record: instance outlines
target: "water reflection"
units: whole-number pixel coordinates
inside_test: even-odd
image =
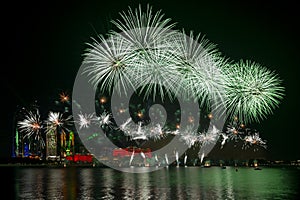
[[[77,170],[79,171],[78,174],[79,177],[77,178],[79,179],[78,182],[80,183],[79,188],[79,192],[78,196],[79,196],[84,199],[95,196],[94,195],[94,190],[93,188],[96,183],[95,184],[95,180],[93,176],[93,171],[91,170]]]
[[[234,168],[227,167],[225,170],[218,167],[205,168],[193,167],[165,168],[149,173],[125,173],[108,168],[40,168],[36,167],[28,168],[20,167],[15,169],[12,175],[14,179],[14,191],[18,198],[15,199],[139,199],[143,200],[148,199],[268,199],[272,198],[285,199],[295,199],[298,193],[299,183],[299,170],[295,169],[286,170],[269,168],[259,171],[253,170],[253,168],[243,168],[236,172]]]
[[[43,192],[45,195],[45,197],[47,197],[50,199],[59,198],[63,197],[62,189],[64,184],[64,171],[60,169],[49,169],[44,172],[45,176],[44,175],[43,181],[44,185]],[[21,172],[26,173],[24,174],[31,172],[29,171],[34,171],[37,169],[31,169],[29,168],[23,171],[22,169]],[[22,180],[26,185],[27,180],[28,179],[22,179]],[[35,193],[34,189],[33,191],[31,191],[32,195],[36,194]],[[29,192],[30,190],[26,190],[26,192]],[[40,184],[41,183],[37,183],[36,185]]]

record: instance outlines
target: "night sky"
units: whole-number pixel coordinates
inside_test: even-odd
[[[37,100],[42,112],[47,112],[51,107],[61,91],[71,92],[76,74],[83,59],[82,55],[87,47],[86,43],[91,42],[91,37],[108,32],[112,27],[110,20],[120,18],[118,13],[130,7],[135,8],[141,1],[143,6],[147,5],[146,1],[112,0],[105,3],[98,1],[73,2],[45,3],[29,1],[12,2],[2,7],[2,30],[2,51],[4,55],[1,69],[1,100],[0,157],[10,157],[11,145],[11,137],[13,133],[13,116],[18,106],[26,106]],[[173,22],[177,22],[176,28],[203,34],[212,42],[218,45],[219,50],[226,56],[233,60],[248,59],[259,63],[278,73],[286,89],[284,98],[282,102],[273,114],[259,124],[252,124],[268,142],[268,152],[271,159],[300,159],[298,152],[300,139],[299,127],[299,87],[300,83],[299,70],[299,16],[296,4],[289,1],[269,2],[243,1],[232,3],[224,1],[194,1],[190,0],[178,1],[166,1],[156,0],[149,2],[154,11],[162,10],[166,18],[171,18]]]

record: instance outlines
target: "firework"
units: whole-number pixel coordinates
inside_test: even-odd
[[[199,135],[196,129],[192,126],[187,126],[186,128],[179,131],[180,139],[182,141],[190,148],[196,144],[199,140]]]
[[[245,61],[241,60],[240,62],[233,64],[230,68],[229,66],[227,70],[229,81],[227,81],[226,92],[227,97],[226,101],[228,109],[228,113],[229,117],[236,116],[245,123],[255,122],[254,121],[258,122],[262,119],[266,118],[266,116],[272,113],[274,108],[279,105],[280,101],[283,97],[284,87],[281,86],[281,81],[276,73],[266,68],[255,62],[247,60]]]
[[[95,117],[95,118],[98,122],[99,126],[107,125],[110,126],[112,125],[112,121],[110,121],[111,117],[112,117],[111,113],[108,113],[104,111],[104,112],[101,113],[99,117]]]
[[[68,94],[64,92],[63,92],[59,94],[60,100],[62,103],[69,102],[70,98]]]
[[[165,43],[164,40],[170,35],[169,32],[172,26],[168,25],[169,19],[163,20],[163,16],[159,11],[153,16],[151,7],[147,7],[147,13],[142,13],[141,7],[133,12],[130,7],[128,13],[120,13],[122,20],[115,20],[111,22],[122,32],[120,33],[111,31],[107,39],[103,36],[99,36],[99,42],[94,39],[94,43],[89,45],[84,62],[87,66],[83,72],[86,73],[91,77],[90,80],[96,89],[101,82],[100,91],[112,91],[113,87],[120,95],[124,90],[125,92],[130,88],[135,89],[140,86],[140,80],[136,80],[136,78],[140,78],[140,75],[147,76],[143,72],[143,70],[136,68],[148,62],[144,59],[148,57],[152,60],[148,50],[153,49],[161,49],[161,46],[156,46],[156,45]]]
[[[129,164],[130,166],[132,162],[134,157],[135,151],[133,149],[130,159]]]
[[[245,136],[244,138],[244,142],[243,149],[247,149],[251,147],[253,147],[254,152],[255,151],[258,151],[260,146],[261,147],[265,148],[267,147],[266,142],[266,140],[264,140],[260,137],[258,132],[253,133],[255,134]]]
[[[221,133],[222,138],[221,145],[221,150],[223,148],[225,144],[229,137],[230,136],[225,135],[227,134]]]
[[[156,124],[155,126],[150,125],[146,126],[146,131],[145,131],[147,138],[151,139],[155,141],[162,139],[165,135],[165,132],[163,128],[160,124]]]
[[[177,150],[175,153],[175,157],[177,165],[178,167],[179,165],[179,154]]]
[[[124,132],[126,132],[124,133],[128,132],[129,128],[130,129],[129,127],[132,121],[132,118],[128,118],[124,123],[120,125],[119,129]]]
[[[112,22],[122,34],[121,33],[122,38],[126,41],[126,45],[130,46],[134,51],[136,56],[147,53],[147,50],[162,48],[168,49],[169,45],[164,42],[173,35],[175,31],[171,31],[175,24],[174,23],[170,23],[171,19],[164,19],[164,15],[159,11],[153,14],[152,7],[148,5],[147,6],[146,12],[143,12],[141,4],[138,9],[133,10],[129,7],[128,12],[124,12],[120,13],[121,19],[119,20],[113,20]],[[113,32],[114,34],[119,35],[117,32]]]
[[[69,130],[68,129],[67,127],[72,125],[72,120],[71,122],[72,117],[71,115],[64,117],[62,113],[58,112],[54,112],[50,111],[48,115],[48,119],[45,122],[47,126],[46,128],[46,132],[48,133],[52,131],[56,132],[58,128]]]
[[[130,71],[131,67],[135,61],[135,59],[132,55],[132,51],[128,45],[125,45],[123,39],[119,37],[111,35],[109,39],[107,39],[100,35],[99,38],[99,42],[94,39],[94,43],[89,44],[90,47],[85,54],[85,58],[83,62],[87,67],[85,68],[83,73],[86,73],[90,78],[91,83],[93,84],[96,89],[99,85],[100,92],[110,92],[113,88],[121,94],[121,91],[126,91],[130,88],[133,88],[133,83],[134,77]]]
[[[183,93],[200,101],[201,106],[211,106],[212,102],[218,105],[225,102],[228,108],[228,116],[237,116],[246,123],[260,120],[272,112],[282,99],[284,88],[280,86],[281,82],[276,74],[254,62],[244,61],[232,65],[221,54],[214,45],[200,34],[195,37],[192,32],[187,37],[184,32],[170,30],[175,24],[169,24],[170,19],[164,19],[160,11],[153,15],[152,8],[148,6],[145,14],[140,7],[134,11],[130,7],[128,12],[121,12],[121,20],[113,20],[112,22],[121,33],[111,31],[107,39],[99,35],[100,42],[95,41],[88,50],[84,63],[88,64],[85,70],[95,87],[99,86],[101,91],[114,89],[121,93],[130,87],[135,89],[140,88],[140,93],[143,93],[145,98],[159,94],[162,100],[167,95],[171,100],[174,94]]]
[[[76,122],[80,125],[79,126],[80,129],[85,128],[89,128],[89,127],[95,119],[95,113],[88,114],[84,113],[86,114],[79,113],[81,114],[78,114],[79,120]]]
[[[175,56],[167,51],[162,49],[155,49],[150,53],[146,55],[140,56],[140,62],[137,64],[134,72],[138,78],[137,81],[137,88],[140,88],[139,94],[143,94],[145,99],[152,95],[154,101],[156,96],[158,96],[163,100],[167,97],[171,100],[173,99],[176,92],[180,86],[180,82],[182,77],[179,71],[179,65]]]
[[[246,129],[242,128],[242,127],[235,123],[229,123],[231,124],[227,125],[226,132],[228,139],[232,141],[237,142],[243,139],[245,132]]]
[[[219,138],[220,132],[214,125],[211,130],[210,128],[208,131],[204,132],[201,133],[199,137],[201,139],[199,139],[203,147],[204,146],[214,142]]]
[[[226,60],[222,58],[220,53],[214,44],[199,33],[195,38],[192,31],[188,37],[183,30],[183,33],[177,34],[176,41],[172,45],[176,48],[175,54],[178,60],[179,65],[178,69],[181,74],[181,78],[180,85],[183,87],[178,87],[180,93],[182,96],[182,90],[183,88],[186,94],[183,95],[189,98],[193,97],[195,100],[200,100],[200,106],[206,106],[215,101],[219,100],[222,93],[222,86],[224,85],[225,77],[220,70],[220,66],[225,65]]]
[[[167,133],[162,126],[158,123],[154,125],[153,124],[149,124],[146,126],[144,125],[143,127],[143,122],[139,121],[138,124],[134,123],[131,118],[128,118],[124,123],[120,125],[119,129],[127,136],[128,136],[133,140],[141,139],[143,140],[147,140],[151,139],[155,141],[159,140],[165,137]]]
[[[165,19],[161,11],[155,13],[149,5],[144,13],[141,6],[134,10],[130,8],[127,12],[120,12],[120,19],[110,21],[116,26],[116,30],[111,30],[106,36],[100,35],[89,44],[83,63],[85,67],[83,73],[87,74],[89,80],[100,93],[111,93],[115,91],[120,94],[129,93],[131,88],[139,97],[143,95],[145,99],[160,97],[161,101],[167,97],[171,100],[182,96],[189,100],[193,100],[199,103],[201,108],[205,108],[211,113],[215,106],[221,107],[226,106],[226,110],[220,116],[226,113],[229,120],[236,116],[242,123],[234,122],[229,124],[225,133],[221,133],[215,126],[208,130],[201,133],[191,127],[183,129],[178,126],[176,130],[168,130],[160,124],[144,124],[147,118],[145,109],[128,105],[134,110],[133,115],[135,120],[141,120],[136,124],[130,117],[117,128],[132,140],[159,140],[168,134],[177,135],[190,148],[196,144],[207,147],[212,145],[221,137],[221,149],[227,141],[245,141],[245,146],[265,145],[264,141],[253,138],[257,134],[249,135],[249,129],[244,127],[244,123],[258,122],[273,112],[274,108],[278,106],[283,97],[284,88],[280,85],[281,81],[277,74],[258,64],[247,60],[232,64],[220,53],[215,44],[212,43],[201,34],[195,35],[191,31],[188,37],[184,32],[173,30],[174,24],[170,23],[172,19]],[[105,112],[98,117],[81,114],[79,121],[80,128],[88,128],[92,122],[97,122],[101,126],[112,126],[111,115]],[[212,112],[207,118],[216,120],[219,113]],[[125,112],[122,104],[117,111],[118,116]],[[202,163],[204,150],[198,153]],[[180,117],[175,113],[176,121],[180,122]],[[197,120],[190,118],[188,122],[193,123]],[[100,99],[101,104],[105,103],[104,99]]]
[[[39,142],[42,148],[45,145],[44,140],[41,134],[41,132],[42,128],[43,128],[41,119],[40,118],[39,110],[37,109],[34,111],[26,111],[25,117],[26,118],[21,121],[18,122],[18,126],[20,130],[20,131],[25,133],[24,137],[28,137],[29,138],[33,136],[34,136],[34,140]]]
[[[126,135],[129,135],[132,139],[133,140],[148,140],[147,136],[145,134],[145,129],[142,128],[142,123],[141,121],[136,125],[135,123],[133,127],[134,127],[134,128],[127,132],[126,131]]]

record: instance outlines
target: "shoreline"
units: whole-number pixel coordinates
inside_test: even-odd
[[[0,168],[3,167],[12,167],[31,168],[68,168],[72,167],[85,168],[112,168],[104,165],[83,164],[70,164],[63,166],[65,165],[53,164],[46,164],[48,163],[42,164],[24,164],[10,163],[4,164],[6,163],[0,163]],[[197,165],[196,166],[190,165],[192,166],[179,166],[179,168],[211,168],[211,167],[216,168],[221,168],[225,167],[224,169],[228,168],[232,168],[236,169],[237,167],[238,169],[245,168],[254,169],[257,167],[251,166],[234,166],[228,165],[224,166],[212,165],[209,167],[205,167]],[[300,170],[300,166],[298,165],[260,165],[259,168],[292,168]],[[177,166],[170,165],[169,168],[178,168]]]

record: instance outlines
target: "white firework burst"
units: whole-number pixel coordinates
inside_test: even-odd
[[[122,38],[125,40],[127,45],[132,49],[133,49],[136,55],[147,52],[147,50],[160,48],[168,49],[168,44],[166,44],[166,40],[171,37],[175,32],[170,30],[176,25],[170,23],[171,19],[164,19],[164,15],[159,11],[153,13],[151,6],[147,5],[146,12],[143,11],[143,10],[140,4],[138,9],[133,10],[129,6],[129,10],[126,12],[120,12],[121,20],[112,20],[112,22],[117,28],[121,33]],[[120,33],[114,32],[112,33],[117,35]]]
[[[225,78],[226,78],[221,71],[221,66],[225,65],[226,61],[221,55],[215,45],[203,36],[199,34],[195,37],[192,31],[188,37],[183,30],[183,33],[176,34],[175,41],[177,41],[172,44],[176,50],[175,55],[178,60],[178,69],[181,74],[181,79],[180,83],[181,87],[178,87],[178,92],[182,95],[188,98],[193,98],[200,101],[200,106],[211,106],[210,103],[216,103],[222,100],[223,92],[222,88],[224,84]]]
[[[195,145],[196,145],[197,142],[199,142],[199,136],[198,131],[193,127],[195,126],[190,125],[183,129],[179,130],[180,140],[184,142],[189,148]]]
[[[48,119],[45,121],[46,125],[46,132],[48,133],[52,131],[57,131],[58,128],[60,128],[68,130],[68,126],[71,126],[72,124],[72,115],[67,115],[69,116],[64,117],[63,113],[50,111],[48,115]]]
[[[140,61],[137,65],[134,72],[138,78],[138,82],[137,83],[136,88],[140,88],[139,93],[144,95],[145,99],[152,95],[154,100],[156,96],[160,96],[163,101],[167,95],[170,100],[174,99],[174,96],[179,87],[180,87],[181,75],[178,69],[178,63],[176,63],[176,57],[167,51],[160,49],[154,49],[151,53],[140,56]]]
[[[87,114],[88,113],[83,114],[81,113],[79,114],[78,115],[79,119],[76,123],[80,124],[79,125],[79,127],[80,129],[85,128],[89,128],[91,124],[92,124],[95,119],[95,113]]]
[[[36,141],[39,142],[42,147],[45,145],[44,140],[41,134],[42,134],[41,131],[43,127],[39,112],[38,108],[34,111],[26,111],[26,113],[23,120],[18,122],[17,124],[20,130],[20,131],[25,133],[24,137],[29,137],[27,138],[34,137],[35,142]]]
[[[120,37],[112,35],[109,35],[109,38],[106,38],[100,34],[99,39],[101,41],[94,40],[94,44],[89,44],[91,48],[87,49],[83,63],[87,65],[82,72],[87,74],[91,82],[96,89],[99,86],[100,91],[105,92],[109,92],[113,89],[120,94],[123,93],[120,91],[126,91],[130,88],[133,88],[133,84],[135,78],[130,70],[134,66],[135,58],[132,53],[132,49],[128,45],[124,43],[124,40]]]
[[[129,130],[132,122],[132,118],[128,118],[124,123],[120,125],[119,129],[125,133],[127,133]]]
[[[228,139],[232,141],[237,142],[243,139],[245,132],[243,131],[246,131],[242,129],[238,126],[234,126],[233,124],[229,124],[227,127],[226,133],[228,137]]]
[[[204,146],[215,142],[219,139],[220,133],[220,132],[213,124],[212,128],[207,131],[203,132],[199,135],[199,141],[203,147]]]
[[[95,122],[100,126],[106,125],[111,126],[112,126],[113,122],[111,121],[112,115],[113,114],[104,111],[104,112],[101,113],[100,116],[96,116],[95,118]]]
[[[222,138],[221,145],[221,150],[223,148],[226,142],[229,138],[229,136],[224,133],[221,133]]]
[[[164,129],[163,128],[160,124],[156,124],[155,126],[151,126],[151,125],[146,126],[145,134],[148,139],[153,139],[155,141],[159,140],[165,137]]]
[[[138,122],[138,126],[137,124],[131,132],[130,130],[130,136],[132,139],[133,140],[148,140],[148,139],[145,133],[145,129],[142,128],[142,122],[140,122],[142,121]]]
[[[243,149],[247,149],[252,147],[254,151],[258,151],[259,149],[259,147],[267,148],[266,142],[268,141],[264,140],[260,137],[258,132],[253,133],[255,134],[245,136],[244,138],[244,142]]]

